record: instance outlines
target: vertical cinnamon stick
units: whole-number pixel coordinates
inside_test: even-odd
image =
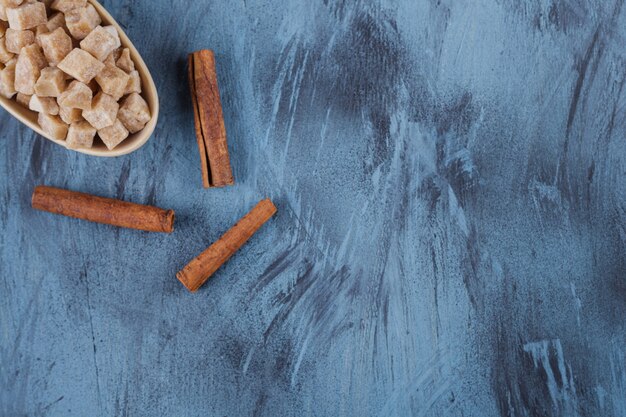
[[[193,260],[179,272],[177,273],[177,277],[181,282],[189,291],[194,292],[198,290],[210,277],[215,272],[240,248],[242,247],[257,230],[275,214],[277,210],[273,203],[268,198],[259,203],[234,226],[229,230],[218,240],[201,254]]]
[[[218,85],[214,53],[209,50],[200,50],[189,55],[189,77],[194,113],[195,128],[200,155],[204,188],[215,187],[221,187],[234,184],[234,180],[229,157],[226,132],[224,121]]]
[[[75,218],[121,227],[154,232],[173,233],[175,214],[173,210],[165,210],[155,207],[142,205],[76,192],[45,186],[37,186],[33,192],[32,201],[32,207],[36,209]]]

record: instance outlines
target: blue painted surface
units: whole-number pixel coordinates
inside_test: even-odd
[[[622,0],[340,1],[108,1],[104,3],[127,31],[152,70],[161,98],[162,116],[152,141],[134,154],[112,160],[96,159],[66,151],[38,137],[0,111],[0,416],[508,416],[626,416],[626,266],[626,163],[626,12]],[[237,186],[221,190],[202,190],[186,73],[186,53],[201,48],[215,49]],[[30,192],[40,183],[176,209],[178,230],[171,236],[116,229],[36,212],[30,208]],[[174,277],[177,271],[266,195],[276,202],[280,213],[197,294],[188,294]]]

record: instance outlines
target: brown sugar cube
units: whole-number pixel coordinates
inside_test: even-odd
[[[124,48],[120,57],[117,61],[115,65],[128,73],[130,73],[135,70],[135,66],[130,56],[130,52],[128,48]]]
[[[127,84],[126,89],[124,93],[124,95],[126,95],[134,93],[140,93],[142,92],[141,85],[141,79],[138,71],[135,70],[130,73],[130,78]]]
[[[129,133],[120,120],[116,120],[112,126],[102,129],[98,130],[98,134],[102,141],[106,146],[110,150],[112,150],[129,136]]]
[[[122,51],[123,48],[120,47],[112,52],[109,56],[109,57],[113,59],[114,63],[121,57]]]
[[[21,94],[23,93],[18,93],[16,97],[16,101],[23,106],[27,108],[29,107],[29,104],[32,96]]]
[[[39,35],[45,33],[54,32],[56,29],[61,28],[65,31],[65,33],[69,35],[70,33],[66,26],[65,21],[65,17],[63,13],[58,12],[51,17],[45,25],[41,25],[37,27],[36,34],[36,42],[39,43]]]
[[[65,17],[63,13],[56,13],[51,17],[49,18],[47,24],[46,22],[46,26],[49,32],[52,32],[58,28],[65,28]]]
[[[20,6],[23,2],[23,0],[0,0],[0,4],[8,8],[14,8]]]
[[[108,55],[103,62],[106,66],[116,66],[116,62],[115,60],[114,53],[112,53]]]
[[[79,121],[70,125],[66,140],[67,145],[69,149],[87,148],[92,148],[94,138],[96,133],[96,129],[91,126],[88,122],[84,121]]]
[[[0,38],[4,37],[5,35],[5,33],[8,27],[8,23],[4,21],[0,20]]]
[[[47,67],[47,63],[39,45],[33,44],[23,48],[18,56],[16,67],[15,82],[15,89],[19,92],[29,95],[34,94],[34,87],[40,75],[41,69]]]
[[[73,37],[79,40],[83,39],[95,28],[101,23],[101,19],[97,11],[91,4],[87,4],[87,6],[68,11],[65,15],[65,19],[68,29]]]
[[[41,97],[58,97],[66,90],[66,84],[65,75],[60,69],[49,67],[43,69],[39,78],[35,86],[35,94]]]
[[[119,48],[115,50],[110,54],[107,57],[103,62],[106,66],[107,65],[117,66],[116,62],[119,58],[121,56],[122,48]]]
[[[124,94],[130,78],[130,76],[122,70],[114,66],[108,66],[98,74],[95,79],[102,89],[103,92],[113,97],[117,102]]]
[[[25,3],[16,8],[7,8],[6,12],[10,28],[17,30],[27,30],[35,27],[39,25],[47,23],[46,9],[44,3]]]
[[[0,38],[0,63],[6,64],[8,62],[13,59],[14,55],[14,54],[7,50],[6,47],[5,41],[6,41],[5,37],[1,37],[3,38]]]
[[[86,85],[77,81],[72,81],[69,86],[58,98],[57,102],[62,107],[74,108],[84,110],[89,110],[91,106],[93,94],[92,90]]]
[[[145,100],[137,93],[133,93],[124,100],[119,110],[118,117],[123,124],[131,133],[135,133],[143,129],[151,118],[149,107]]]
[[[38,119],[38,123],[44,132],[51,137],[58,140],[64,140],[67,135],[68,129],[68,125],[61,120],[59,116],[49,115],[43,113],[39,113]]]
[[[72,41],[69,35],[61,28],[56,28],[55,30],[49,33],[45,33],[38,35],[38,39],[41,46],[43,48],[44,54],[50,65],[55,66],[59,64],[72,50]]]
[[[65,13],[71,10],[84,7],[87,3],[87,0],[54,0],[51,5],[51,9],[59,11]]]
[[[35,33],[29,30],[16,30],[8,28],[5,35],[6,49],[11,52],[17,54],[21,51],[22,48],[31,44],[35,43]]]
[[[8,22],[7,9],[11,8],[15,8],[21,5],[25,1],[10,1],[0,0],[0,9],[2,10],[0,13],[0,18],[4,17],[3,18],[2,20],[4,20]],[[27,2],[33,2],[33,0],[31,0]]]
[[[107,31],[113,36],[118,36],[119,38],[119,35],[116,28],[114,26],[110,25],[106,26],[103,26],[103,28]],[[120,56],[116,57],[119,58],[119,57]],[[120,52],[121,54],[121,51]]]
[[[52,115],[59,115],[59,108],[57,103],[54,98],[46,97],[39,97],[33,94],[29,103],[29,109],[36,112],[41,113]]]
[[[40,46],[41,46],[40,37],[40,35],[47,33],[51,32],[50,31],[47,26],[48,25],[40,25],[35,28],[35,42]]]
[[[102,129],[108,127],[114,124],[119,110],[119,105],[114,98],[100,91],[96,96],[92,102],[91,109],[89,110],[84,110],[82,115],[95,129]]]
[[[8,62],[3,70],[0,70],[0,94],[4,97],[9,99],[13,97],[16,93],[14,84],[15,80],[15,73],[16,59]]]
[[[87,52],[80,49],[74,48],[57,66],[64,72],[78,80],[86,84],[90,82],[98,73],[104,69],[105,65]]]
[[[80,43],[80,48],[88,52],[100,61],[104,61],[113,51],[120,47],[121,43],[118,33],[114,30],[113,34],[105,28],[98,26],[84,39]]]
[[[82,116],[82,110],[80,109],[65,107],[60,105],[59,110],[59,115],[63,122],[67,124],[71,124],[80,121],[84,120]]]

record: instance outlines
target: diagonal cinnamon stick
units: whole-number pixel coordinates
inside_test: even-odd
[[[209,50],[200,50],[189,55],[189,79],[194,111],[195,128],[200,154],[203,182],[204,188],[215,187],[221,187],[234,184],[233,176],[228,151],[226,131],[224,121],[218,85],[214,53]]]
[[[194,292],[198,290],[210,277],[215,272],[240,248],[244,245],[255,232],[276,213],[277,209],[269,199],[265,199],[259,203],[234,226],[229,230],[217,241],[175,275],[189,291]]]
[[[175,214],[173,210],[165,210],[155,207],[142,205],[76,192],[45,186],[36,186],[32,196],[32,207],[36,209],[75,218],[121,227],[155,232],[173,233]]]

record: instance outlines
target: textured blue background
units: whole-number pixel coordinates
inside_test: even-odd
[[[112,160],[96,159],[64,150],[42,139],[0,111],[0,415],[5,416],[563,416],[626,416],[626,159],[626,11],[623,0],[405,0],[376,2],[331,0],[273,2],[258,0],[208,1],[107,0],[105,4],[134,41],[152,70],[161,97],[162,115],[152,141],[134,154]],[[237,187],[203,191],[186,76],[186,54],[202,47],[215,49]],[[170,236],[117,229],[32,211],[29,195],[36,184],[48,184],[177,210],[177,231]],[[186,292],[174,274],[266,195],[274,199],[280,213],[195,296]]]

